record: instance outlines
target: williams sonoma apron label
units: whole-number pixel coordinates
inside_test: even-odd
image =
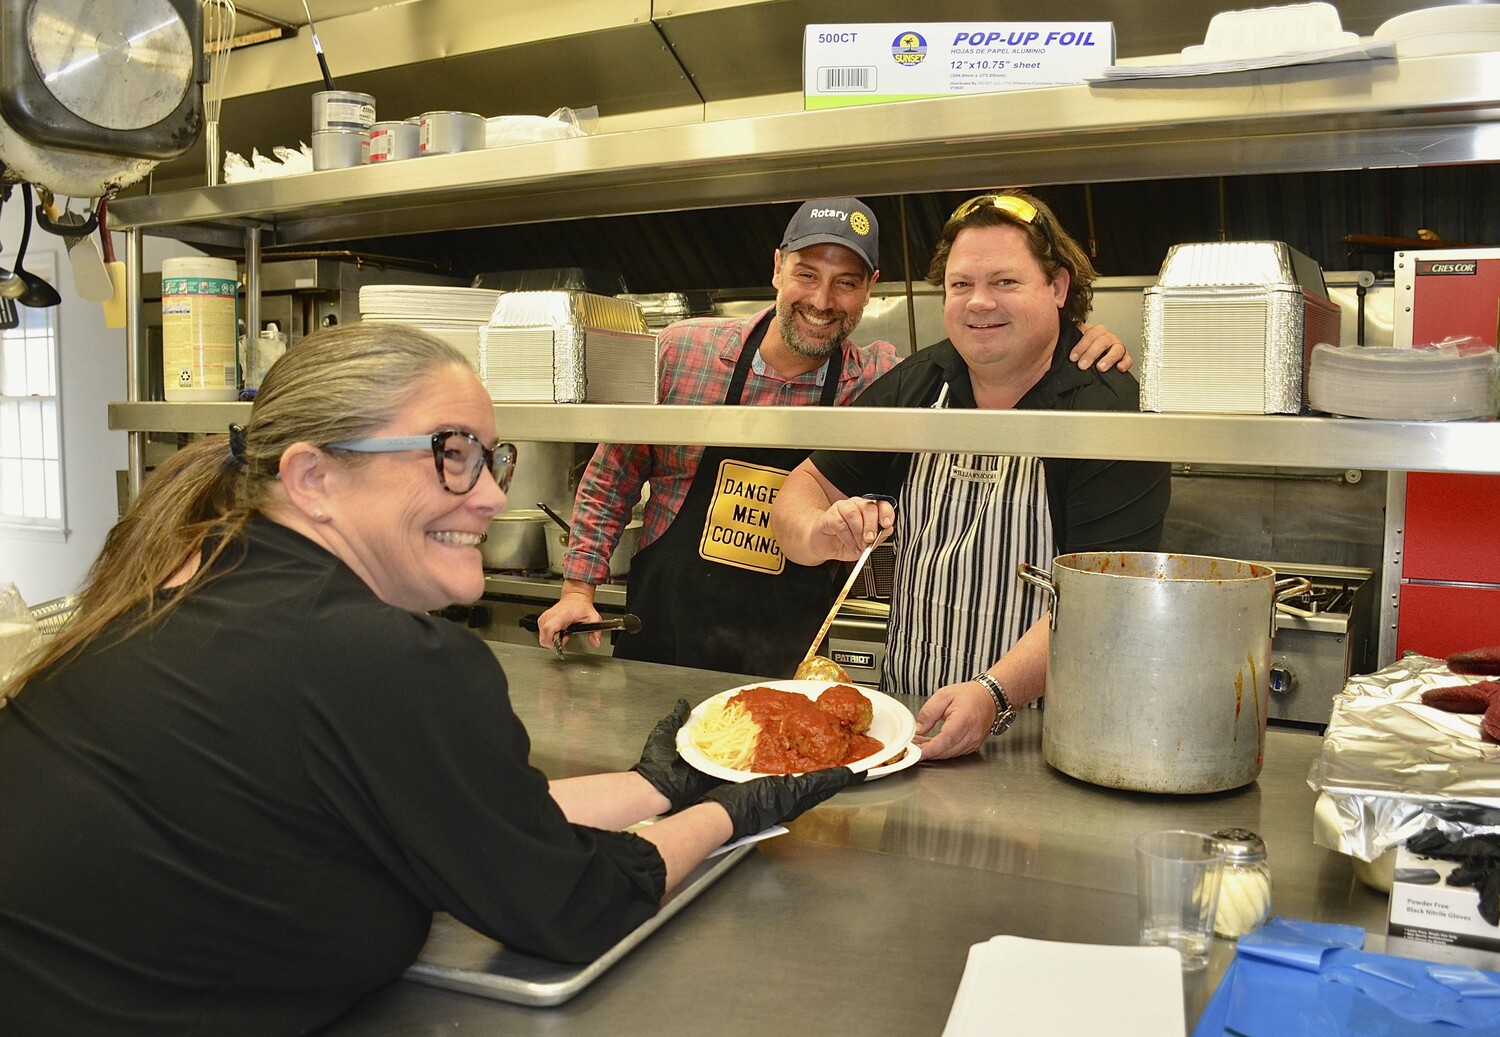
[[[950,467],[950,477],[957,481],[993,484],[999,480],[1001,473],[993,470],[984,470],[955,464]]]
[[[707,561],[770,574],[781,574],[786,564],[771,526],[770,509],[788,473],[780,469],[725,459],[720,463],[699,549],[699,556]]]

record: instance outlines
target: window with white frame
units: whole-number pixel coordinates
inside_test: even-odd
[[[59,307],[37,308],[14,304],[14,319],[0,320],[0,529],[9,532],[33,532],[60,537],[65,533],[57,316]],[[51,255],[39,253],[26,256],[27,272],[52,282],[55,273]],[[12,269],[15,258],[9,255],[0,261]],[[8,307],[0,311],[7,318],[11,311]]]

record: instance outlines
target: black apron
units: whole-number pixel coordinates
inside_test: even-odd
[[[808,450],[740,447],[707,447],[682,506],[662,536],[634,555],[627,584],[627,610],[641,618],[641,633],[617,635],[614,656],[767,677],[791,677],[832,604],[841,567],[836,563],[802,567],[782,556],[769,521],[770,507],[787,474],[810,455]],[[765,329],[764,323],[743,346],[723,405],[737,406]],[[830,357],[819,406],[836,403],[843,351]]]

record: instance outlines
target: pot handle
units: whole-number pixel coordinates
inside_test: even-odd
[[[1049,629],[1056,630],[1059,599],[1058,587],[1049,572],[1026,562],[1018,563],[1017,575],[1023,582],[1031,584],[1046,592],[1051,599]]]
[[[1307,592],[1311,589],[1311,581],[1302,577],[1292,577],[1275,581],[1273,585],[1273,607],[1271,617],[1271,635],[1273,640],[1276,632],[1276,613],[1280,612],[1289,615],[1307,618],[1314,614],[1289,605],[1280,599]]]

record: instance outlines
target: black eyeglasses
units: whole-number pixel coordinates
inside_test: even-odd
[[[502,492],[508,490],[514,473],[518,449],[512,443],[499,443],[492,449],[485,447],[472,433],[456,430],[441,430],[426,436],[368,438],[330,443],[329,448],[365,453],[397,452],[431,449],[440,483],[449,493],[464,494],[472,490],[484,469],[489,468]]]
[[[983,208],[990,207],[1006,214],[1024,224],[1038,226],[1047,244],[1048,254],[1061,264],[1062,258],[1057,254],[1055,242],[1046,218],[1035,205],[1023,198],[1006,194],[990,194],[975,197],[965,202],[954,211],[949,220],[961,220]]]

